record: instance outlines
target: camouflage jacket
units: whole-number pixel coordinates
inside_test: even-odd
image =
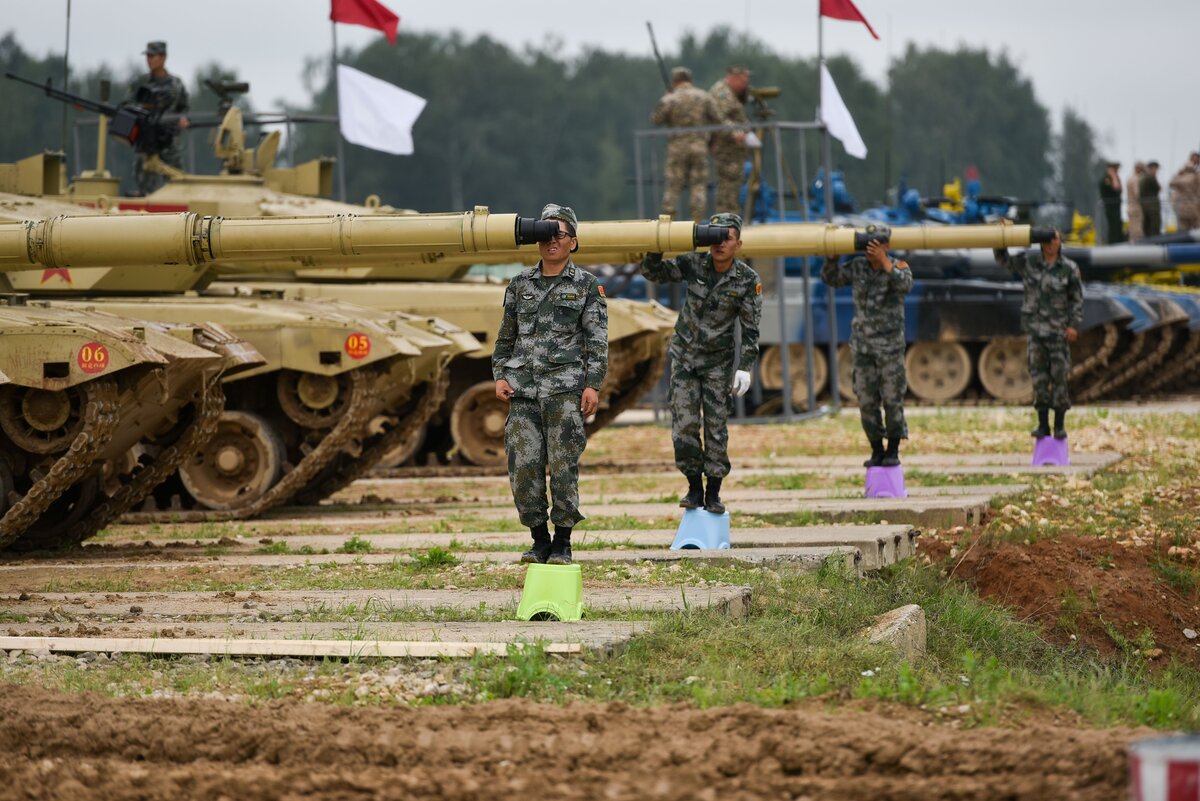
[[[684,354],[698,365],[732,360],[734,345],[734,319],[741,321],[741,353],[737,369],[749,371],[757,359],[760,322],[762,309],[761,282],[756,272],[744,262],[736,259],[726,273],[717,273],[710,253],[690,252],[665,261],[661,253],[647,253],[642,260],[641,270],[645,278],[660,283],[687,282],[686,302],[676,322],[673,351]]]
[[[874,349],[902,349],[905,343],[905,296],[913,286],[912,272],[904,261],[894,260],[894,267],[890,273],[872,267],[865,256],[858,256],[841,263],[835,258],[826,259],[821,274],[823,281],[831,287],[852,286],[855,314],[852,324],[852,345]]]
[[[720,80],[710,88],[709,93],[715,101],[720,123],[725,124],[743,124],[748,122],[743,102],[730,88],[724,80]],[[731,132],[718,132],[712,136],[712,148],[714,152],[732,152],[744,154],[744,146],[736,142]]]
[[[652,123],[659,126],[680,127],[694,127],[720,124],[722,121],[712,97],[692,84],[688,83],[679,86],[661,98],[651,116]],[[709,139],[709,134],[703,133],[672,134],[669,141],[671,145],[692,145],[706,149]]]
[[[607,371],[608,353],[608,314],[603,290],[594,276],[569,262],[559,276],[548,278],[541,276],[541,262],[537,266],[522,272],[511,281],[505,292],[503,319],[496,339],[492,362],[493,375],[496,380],[505,379],[512,386],[516,397],[537,398],[563,393],[580,393],[586,387],[599,390]]]
[[[1083,303],[1081,278],[1078,266],[1071,260],[1060,256],[1053,265],[1046,265],[1039,249],[1010,255],[1007,250],[995,250],[996,261],[1019,276],[1024,283],[1024,297],[1022,305],[1022,329],[1031,336],[1044,337],[1062,335],[1067,327],[1080,329],[1083,319]]]
[[[148,73],[141,76],[130,83],[127,100],[132,101],[136,100],[139,88],[145,87],[151,91],[150,97],[154,98],[156,102],[143,101],[140,105],[150,111],[159,111],[169,114],[183,114],[189,109],[188,93],[182,79],[169,73],[157,80]]]

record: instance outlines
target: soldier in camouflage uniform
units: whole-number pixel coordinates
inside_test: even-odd
[[[889,226],[869,225],[866,232],[875,238],[868,242],[866,256],[857,256],[841,264],[837,258],[826,259],[821,275],[824,282],[831,287],[852,286],[855,313],[850,344],[853,361],[853,387],[858,399],[862,426],[872,449],[871,457],[863,464],[868,467],[900,465],[898,446],[908,435],[903,403],[907,385],[905,365],[905,296],[913,286],[913,276],[906,262],[893,260],[888,252]],[[886,412],[886,424],[882,412]]]
[[[707,180],[708,176],[708,133],[682,133],[671,135],[668,142],[665,172],[666,187],[660,212],[674,217],[678,200],[685,184],[689,189],[689,210],[693,221],[700,222],[705,214]],[[720,124],[720,119],[714,101],[707,93],[693,85],[691,72],[685,66],[672,69],[672,89],[661,98],[651,116],[652,124],[674,128],[693,127]]]
[[[167,50],[165,41],[153,41],[148,43],[145,52],[149,73],[138,78],[130,84],[127,100],[135,103],[150,111],[172,114],[182,114],[188,110],[188,94],[182,79],[165,71]],[[145,153],[137,152],[134,158],[134,175],[140,194],[146,195],[160,188],[165,182],[165,176],[144,170]],[[182,148],[179,135],[177,130],[169,145],[156,153],[163,162],[178,169],[182,167]],[[177,124],[179,129],[187,128],[189,123],[186,117],[181,117]]]
[[[716,207],[717,212],[739,210],[738,196],[743,179],[744,166],[747,155],[746,131],[732,132],[718,132],[712,136],[711,149],[717,178]],[[743,66],[730,66],[726,76],[711,87],[709,92],[715,101],[721,124],[730,125],[745,124],[749,121],[744,108],[750,81],[750,71]]]
[[[1070,343],[1076,341],[1083,318],[1083,304],[1080,271],[1075,263],[1061,255],[1061,235],[1056,229],[1053,241],[1041,244],[1039,252],[1024,252],[1011,257],[1006,249],[994,250],[997,263],[1017,274],[1024,283],[1024,299],[1022,307],[1022,327],[1028,337],[1028,366],[1034,389],[1034,404],[1038,417],[1038,427],[1030,433],[1037,438],[1051,435],[1048,410],[1053,408],[1055,412],[1053,435],[1060,439],[1067,437],[1064,421],[1066,411],[1070,406],[1067,383],[1070,370]]]
[[[576,214],[568,207],[551,204],[543,208],[540,219],[559,221],[559,233],[554,239],[539,244],[541,262],[512,279],[505,293],[503,319],[496,339],[492,365],[497,397],[511,404],[504,433],[510,482],[520,521],[531,530],[534,545],[521,556],[523,562],[571,564],[571,530],[583,517],[578,508],[578,464],[586,443],[584,418],[597,412],[599,391],[607,370],[608,348],[606,296],[594,276],[571,263],[570,254],[578,249]],[[549,468],[552,507],[547,515],[546,475]],[[552,541],[546,519],[555,525]]]
[[[647,279],[660,283],[686,281],[686,302],[678,318],[669,351],[672,361],[669,399],[672,415],[672,435],[676,466],[688,478],[689,490],[679,504],[685,508],[703,508],[718,515],[726,510],[720,498],[721,481],[729,472],[727,420],[732,411],[732,394],[743,395],[750,386],[750,372],[758,354],[762,283],[754,270],[734,256],[740,247],[741,217],[732,213],[719,213],[710,219],[711,224],[731,226],[730,239],[710,247],[710,253],[689,252],[667,261],[661,253],[647,253],[640,268]],[[734,320],[741,322],[741,355],[735,362]],[[703,447],[700,438],[701,420],[704,428]],[[708,475],[707,488],[702,482],[702,475]]]

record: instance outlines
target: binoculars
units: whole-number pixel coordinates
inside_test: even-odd
[[[559,230],[558,220],[541,220],[530,218],[518,217],[516,223],[516,239],[519,246],[549,241]],[[693,247],[704,247],[719,244],[728,239],[732,226],[696,224],[693,229]]]

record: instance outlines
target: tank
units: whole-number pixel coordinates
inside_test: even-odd
[[[264,365],[226,378],[227,405],[220,417],[216,435],[155,491],[150,509],[168,510],[172,519],[227,519],[254,516],[284,501],[315,502],[349,483],[383,456],[412,440],[444,399],[450,359],[478,346],[471,335],[444,321],[362,308],[334,301],[314,303],[283,299],[276,293],[224,285],[207,292],[183,291],[187,286],[203,286],[204,264],[190,264],[180,251],[164,252],[171,244],[187,251],[186,222],[171,214],[171,243],[165,243],[161,232],[108,235],[91,229],[55,239],[65,226],[107,219],[119,225],[135,218],[130,215],[79,216],[83,211],[73,206],[74,217],[6,227],[4,236],[27,239],[35,229],[51,240],[82,244],[92,264],[121,263],[122,267],[87,266],[76,251],[47,252],[43,260],[54,268],[6,271],[4,280],[10,288],[23,287],[67,310],[99,306],[117,314],[178,325],[193,320],[218,320],[262,351]],[[106,237],[130,246],[133,253],[101,258]],[[127,295],[148,283],[155,294]],[[295,225],[284,236],[295,237]]]
[[[22,294],[0,295],[0,330],[4,333],[0,356],[0,505],[0,550],[22,551],[57,548],[82,542],[141,501],[193,451],[213,435],[223,404],[221,376],[254,368],[263,361],[254,350],[219,326],[204,324],[170,325],[120,317],[85,306],[70,310],[28,299]]]

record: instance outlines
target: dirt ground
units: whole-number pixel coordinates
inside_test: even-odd
[[[0,686],[0,798],[171,800],[182,798],[231,799],[615,799],[906,799],[1119,799],[1125,794],[1127,743],[1148,732],[1128,729],[1088,730],[1046,723],[1010,728],[966,729],[928,723],[918,711],[899,707],[847,708],[832,716],[813,704],[774,711],[746,705],[708,710],[679,706],[638,709],[619,704],[550,706],[510,700],[474,706],[346,709],[314,704],[276,703],[254,706],[199,700],[122,700],[50,693],[38,687]]]

